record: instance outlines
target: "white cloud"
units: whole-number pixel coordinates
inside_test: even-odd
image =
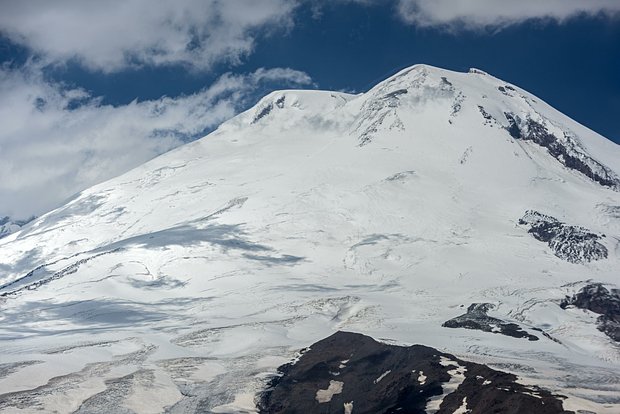
[[[315,9],[315,17],[320,16],[324,5],[331,2],[354,3],[383,7],[394,7],[403,21],[420,26],[446,26],[453,28],[503,27],[530,19],[552,19],[560,22],[579,14],[593,15],[597,14],[616,15],[620,14],[620,0],[329,0],[198,0],[155,1],[151,0],[28,0],[3,0],[0,16],[0,34],[31,49],[47,64],[62,64],[73,59],[90,69],[107,73],[145,66],[182,65],[194,70],[209,70],[217,63],[236,64],[252,52],[258,36],[267,33],[284,33],[293,26],[294,13],[300,3],[310,3]]]
[[[40,68],[76,61],[88,69],[108,73],[150,66],[180,65],[191,70],[209,70],[219,63],[234,65],[252,52],[258,37],[292,28],[292,15],[298,0],[186,0],[164,1],[140,0],[60,0],[52,2],[45,0],[3,0],[0,15],[0,35],[28,48],[30,53],[29,63],[21,69],[0,69],[0,195],[0,214],[21,218],[48,210],[70,195],[95,183],[114,176],[211,129],[243,108],[265,84],[306,85],[312,81],[305,73],[284,68],[261,69],[249,74],[225,74],[207,88],[192,95],[132,103],[120,106],[103,105],[101,99],[91,96],[86,91],[44,81]]]
[[[0,216],[8,215],[18,219],[49,210],[74,193],[136,166],[155,156],[202,134],[205,130],[213,128],[242,109],[265,84],[306,85],[312,82],[306,73],[284,68],[264,69],[245,75],[225,74],[207,88],[192,95],[132,103],[121,106],[103,105],[100,100],[79,89],[65,89],[61,85],[46,83],[37,72],[0,70],[0,181]]]
[[[0,16],[0,33],[17,43],[27,46],[42,58],[45,63],[63,63],[73,59],[91,69],[109,73],[132,67],[180,64],[196,70],[210,69],[217,62],[236,63],[252,51],[257,33],[261,29],[265,32],[291,27],[291,13],[296,6],[296,1],[286,0],[186,0],[164,1],[140,0],[59,0],[55,1],[39,0],[3,0]]]
[[[397,7],[398,13],[405,21],[422,27],[427,26],[446,26],[452,28],[463,28],[472,29],[484,27],[500,28],[532,19],[550,19],[561,22],[578,15],[598,15],[617,16],[620,12],[620,1],[616,0],[455,0],[398,0]]]

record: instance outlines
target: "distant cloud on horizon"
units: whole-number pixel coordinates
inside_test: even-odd
[[[511,0],[398,0],[397,9],[398,14],[405,22],[422,27],[446,27],[452,29],[471,29],[490,28],[499,29],[534,19],[562,22],[571,18],[582,15],[592,16],[599,15],[616,18],[620,15],[620,0],[521,0],[517,1]],[[363,2],[368,2],[373,0],[359,0]]]
[[[238,63],[253,50],[258,33],[288,28],[292,23],[291,16],[297,2],[282,0],[178,0],[167,2],[139,0],[78,1],[74,0],[40,1],[4,0],[0,17],[0,33],[15,43],[27,47],[46,64],[62,64],[73,60],[90,70],[110,73],[147,66],[183,65],[192,70],[208,70],[218,63]]]
[[[208,71],[218,64],[237,65],[253,52],[257,41],[262,36],[285,34],[295,26],[296,12],[302,4],[311,4],[317,11],[331,3],[323,0],[179,0],[172,2],[155,2],[148,0],[111,0],[106,2],[70,0],[49,1],[37,0],[28,1],[4,0],[0,17],[0,34],[14,43],[28,48],[42,66],[59,65],[74,62],[93,72],[110,73],[145,67],[181,66],[191,71]],[[534,19],[562,22],[578,15],[620,17],[620,1],[615,0],[385,0],[334,0],[344,4],[355,3],[372,7],[391,7],[402,22],[420,27],[432,27],[458,29],[502,28]]]

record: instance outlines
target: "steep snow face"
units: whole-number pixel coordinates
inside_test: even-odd
[[[617,345],[596,327],[596,315],[558,306],[562,299],[591,282],[618,284],[620,221],[620,148],[565,116],[527,92],[479,71],[457,73],[419,64],[400,72],[361,95],[319,91],[277,91],[202,139],[169,152],[121,176],[84,191],[62,207],[43,216],[0,241],[0,339],[0,411],[40,408],[70,412],[103,404],[108,411],[158,412],[167,407],[172,412],[247,410],[265,375],[307,346],[341,328],[407,344],[420,343],[516,373],[524,379],[569,395],[572,404],[599,412],[618,412],[620,385]],[[490,304],[488,320],[514,325],[538,341],[470,329],[441,327],[443,323],[461,315],[473,303]],[[521,220],[528,210],[553,219],[556,241],[541,242]],[[577,231],[581,245],[570,244]]]

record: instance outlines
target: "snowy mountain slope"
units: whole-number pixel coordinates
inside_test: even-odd
[[[28,222],[32,221],[36,217],[32,217],[28,219],[22,220],[14,220],[7,216],[3,217],[0,217],[0,238],[6,237],[8,235],[17,231],[27,224]]]
[[[620,406],[619,346],[596,328],[596,313],[559,307],[560,301],[591,281],[617,285],[620,254],[620,148],[517,87],[476,70],[464,74],[416,64],[359,95],[317,91],[277,91],[265,97],[255,107],[235,117],[204,138],[163,155],[123,175],[82,192],[64,206],[41,217],[0,242],[0,340],[0,412],[38,410],[160,412],[166,407],[172,412],[238,412],[249,405],[267,376],[299,350],[341,328],[404,344],[419,343],[520,375],[523,382],[541,385],[570,397],[564,406],[616,413]],[[571,236],[545,242],[521,219],[531,210],[595,236],[607,255],[588,256]],[[462,314],[473,303],[489,303],[489,315],[539,337],[536,341],[476,330],[442,328],[443,323]]]

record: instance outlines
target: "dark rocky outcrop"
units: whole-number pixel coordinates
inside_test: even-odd
[[[285,99],[286,97],[284,96],[282,96],[278,98],[275,103],[277,107],[281,109],[284,108]]]
[[[513,138],[533,142],[547,149],[547,152],[566,167],[579,172],[600,185],[620,191],[620,180],[615,173],[586,154],[570,136],[565,133],[562,140],[548,130],[545,125],[530,118],[522,119],[518,116],[509,112],[505,112],[504,114],[508,122],[507,130]]]
[[[571,297],[567,297],[559,304],[563,309],[572,306],[582,309],[586,309],[600,315],[597,320],[598,329],[615,341],[620,343],[620,290],[615,288],[607,289],[602,283],[593,283],[585,286],[577,293]]]
[[[521,128],[520,130],[519,126],[517,122],[518,118],[517,116],[516,119],[514,115],[509,113],[505,113],[505,116],[509,124],[507,128],[508,131],[511,136],[516,139],[521,139],[522,137]]]
[[[444,84],[451,87],[454,85],[444,76],[442,76],[441,79],[442,84]]]
[[[398,98],[398,96],[403,95],[408,93],[408,89],[400,89],[389,93],[382,97],[382,99],[387,101],[389,106],[396,106],[398,102],[394,100],[394,98]]]
[[[280,375],[273,379],[261,397],[258,406],[259,412],[272,414],[297,413],[345,413],[366,414],[425,413],[429,399],[435,399],[437,414],[452,413],[459,409],[470,414],[505,413],[509,414],[534,413],[544,414],[569,413],[563,410],[561,399],[542,389],[518,384],[514,375],[494,370],[484,365],[467,362],[429,347],[418,345],[406,347],[383,344],[361,334],[339,332],[312,345],[296,362],[279,367]]]
[[[518,324],[506,322],[500,319],[488,316],[487,313],[494,305],[487,303],[473,303],[468,308],[466,313],[444,322],[441,326],[452,328],[462,328],[480,330],[485,332],[498,333],[517,338],[526,338],[531,341],[536,341],[540,339],[537,336],[530,334],[522,329]]]
[[[484,125],[487,126],[492,126],[497,125],[499,124],[494,116],[487,112],[485,108],[483,106],[479,105],[478,104],[478,109],[480,113],[484,119]]]
[[[572,263],[581,263],[608,258],[608,251],[606,247],[598,241],[605,236],[594,233],[583,227],[568,225],[550,216],[540,213],[536,211],[528,210],[523,217],[519,220],[519,224],[529,226],[528,233],[532,234],[537,240],[547,243],[557,257]]]
[[[507,96],[513,96],[509,91],[516,92],[515,88],[509,85],[504,85],[506,86],[499,86],[498,89],[501,93]]]
[[[254,124],[269,114],[270,114],[273,109],[273,105],[274,104],[270,103],[269,104],[262,108],[255,116],[252,121],[252,124]]]
[[[270,103],[260,109],[256,114],[253,119],[251,123],[254,124],[261,120],[263,118],[270,114],[274,109],[274,102],[270,102]],[[284,107],[286,96],[280,96],[275,102],[275,107],[282,109]]]

